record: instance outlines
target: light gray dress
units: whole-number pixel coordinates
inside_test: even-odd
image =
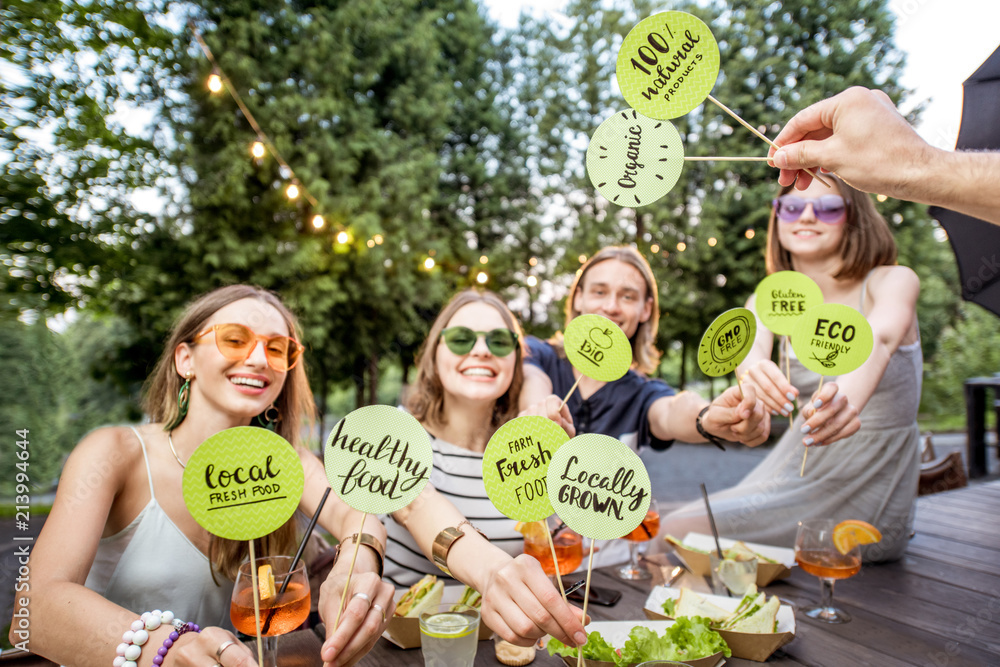
[[[827,446],[810,448],[803,477],[799,477],[803,453],[802,416],[798,416],[771,452],[738,485],[710,496],[712,510],[720,536],[793,548],[798,521],[815,518],[860,519],[875,525],[883,534],[882,543],[862,547],[863,558],[869,563],[900,558],[911,534],[919,474],[919,432],[916,419],[920,399],[922,372],[922,353],[919,341],[900,347],[892,355],[880,383],[860,415],[861,428],[855,435]],[[791,381],[799,390],[800,402],[809,400],[821,379],[791,356]],[[701,500],[682,507],[665,520],[705,514]]]

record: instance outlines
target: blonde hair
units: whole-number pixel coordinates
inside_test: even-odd
[[[301,339],[296,319],[275,294],[254,286],[244,285],[233,285],[217,289],[202,296],[188,306],[175,323],[164,350],[144,388],[143,408],[154,422],[169,423],[179,414],[178,395],[184,379],[176,372],[174,357],[175,349],[182,343],[191,344],[211,316],[226,305],[248,298],[270,305],[280,313],[291,335],[297,339]],[[276,432],[296,447],[299,442],[303,419],[310,425],[315,418],[315,405],[306,374],[304,357],[287,375],[282,390],[274,404],[281,414],[276,426]],[[249,556],[246,541],[230,541],[212,535],[208,557],[213,566],[213,578],[216,571],[231,580],[235,578],[240,563]],[[272,533],[256,541],[257,554],[274,555],[290,552],[296,544],[296,519],[294,515],[286,524]]]
[[[854,188],[832,173],[823,175],[835,181],[846,204],[845,228],[839,250],[842,260],[839,270],[833,277],[839,280],[861,280],[875,267],[897,264],[897,247],[888,223],[877,210],[869,195]],[[783,224],[777,219],[776,210],[772,205],[768,226],[766,253],[766,270],[768,274],[786,270],[794,270],[790,252],[782,246],[778,237],[778,225]],[[782,187],[778,197],[792,191],[793,185]]]
[[[518,339],[515,348],[515,363],[512,381],[506,392],[495,401],[490,426],[491,432],[516,416],[519,410],[519,397],[523,381],[523,368],[524,348],[523,333],[517,321],[504,302],[493,292],[468,289],[455,295],[442,310],[433,323],[416,361],[418,373],[405,402],[407,410],[421,423],[445,425],[447,421],[444,412],[444,391],[436,366],[436,350],[443,330],[457,311],[470,303],[485,303],[496,309],[509,329],[517,334]]]
[[[642,373],[649,375],[658,368],[662,353],[655,347],[655,340],[658,327],[659,313],[658,292],[652,270],[645,258],[635,248],[628,246],[610,246],[602,249],[591,257],[577,274],[570,288],[565,307],[565,324],[583,313],[575,308],[575,298],[578,292],[583,289],[585,276],[592,267],[603,261],[616,260],[630,265],[637,269],[642,276],[646,286],[646,298],[652,298],[651,314],[647,322],[640,322],[635,333],[630,340],[632,348],[633,366]],[[562,344],[560,336],[550,341],[562,355]]]

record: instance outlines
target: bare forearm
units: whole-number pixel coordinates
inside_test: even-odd
[[[904,198],[923,203],[937,205],[984,220],[1000,224],[1000,152],[938,151],[933,156],[933,161],[920,170],[916,179],[900,186]]]
[[[426,557],[431,560],[434,540],[443,529],[456,526],[465,518],[457,508],[429,484],[414,503],[393,515],[395,519],[409,531]],[[510,560],[510,556],[484,539],[474,530],[466,525],[461,528],[467,534],[454,542],[448,556],[448,566],[455,578],[483,593],[491,573]]]
[[[661,440],[668,440],[675,439],[691,443],[705,442],[705,438],[698,433],[695,422],[698,414],[708,403],[704,398],[692,392],[686,391],[666,399],[660,399],[655,403],[651,412],[650,424],[652,435]]]

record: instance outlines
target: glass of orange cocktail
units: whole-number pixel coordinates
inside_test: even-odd
[[[309,583],[304,563],[300,563],[289,573],[293,558],[286,556],[261,557],[254,561],[253,567],[257,574],[257,588],[259,595],[259,612],[264,664],[260,667],[277,667],[277,637],[295,630],[304,623],[310,613],[311,597]],[[249,560],[241,564],[232,593],[230,614],[234,627],[243,634],[255,636],[257,632],[255,613],[251,564]]]
[[[519,524],[524,535],[524,553],[533,557],[538,560],[545,574],[553,578],[573,572],[581,565],[583,558],[582,536],[563,525],[557,528],[552,538],[556,557],[558,564],[558,574],[552,555],[552,551],[545,531],[551,531],[546,520],[527,524]]]
[[[660,516],[658,506],[655,500],[651,500],[650,506],[641,524],[623,538],[629,543],[630,555],[630,562],[616,570],[617,575],[622,579],[631,580],[642,580],[651,578],[650,572],[639,561],[638,547],[642,543],[652,540],[658,534],[660,523]]]
[[[805,572],[819,578],[821,583],[821,600],[819,606],[803,610],[806,615],[812,618],[829,623],[846,623],[852,619],[848,613],[833,606],[833,593],[835,581],[852,577],[860,571],[862,561],[859,547],[855,544],[845,552],[839,551],[834,541],[834,532],[837,522],[831,519],[816,519],[799,522],[795,546],[795,558],[797,563]]]

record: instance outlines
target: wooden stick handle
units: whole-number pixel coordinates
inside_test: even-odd
[[[334,630],[336,630],[339,624],[339,620],[344,610],[346,597],[349,587],[351,578],[360,546],[360,536],[363,531],[365,522],[368,514],[364,513],[362,519],[361,526],[358,532],[358,536],[355,540],[355,547],[349,568],[347,580],[345,584],[334,625]]]
[[[582,379],[583,375],[581,374],[564,398],[561,403],[557,411],[561,410],[576,389]]]
[[[809,449],[810,448],[806,447],[803,455],[802,464],[800,470],[800,477],[804,476],[804,470],[807,457]],[[819,384],[817,388],[817,393],[821,388],[825,377],[821,375]]]
[[[254,544],[252,539],[248,541],[249,545],[249,550],[251,577],[254,608],[256,635],[256,642],[258,654],[258,664],[263,665],[263,651],[261,629],[259,598],[259,587],[257,573],[257,568]]]
[[[685,156],[684,161],[769,161],[771,158],[764,156],[764,157],[734,156]]]
[[[720,102],[711,95],[707,95],[707,99],[715,104],[746,128],[758,137],[777,150],[781,148],[754,127],[748,123],[725,105]],[[811,169],[804,170],[829,188],[832,185],[816,171]]]
[[[555,548],[552,534],[548,529],[547,523],[543,521],[549,544],[553,561],[553,566],[555,570],[555,576],[559,590],[564,600],[564,601],[568,601],[561,577],[558,560]]]
[[[591,539],[590,551],[588,561],[583,608],[583,617],[581,620],[584,624],[586,621],[589,597],[589,593],[592,571],[595,540]],[[578,649],[578,658],[577,667],[581,667],[582,663],[582,645]]]

